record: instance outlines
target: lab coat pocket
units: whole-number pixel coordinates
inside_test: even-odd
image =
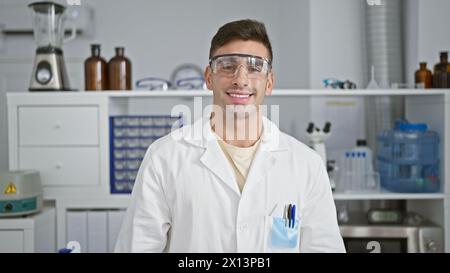
[[[299,221],[300,220],[296,219],[294,225],[290,227],[286,220],[284,218],[267,216],[266,224],[268,228],[266,239],[266,248],[267,252],[299,252]]]

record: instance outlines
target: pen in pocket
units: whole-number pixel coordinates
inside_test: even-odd
[[[295,226],[296,214],[296,208],[295,204],[293,205],[292,206],[292,210],[291,214],[292,222],[292,228],[296,227]]]
[[[295,228],[296,214],[296,205],[294,204],[289,204],[285,206],[283,214],[284,223],[285,227],[294,228]]]

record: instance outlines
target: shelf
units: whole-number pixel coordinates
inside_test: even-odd
[[[387,89],[371,90],[363,89],[347,90],[325,89],[275,89],[270,97],[301,96],[373,96],[396,95],[442,95],[450,92],[450,89]],[[131,90],[129,91],[95,91],[45,92],[16,92],[8,93],[8,96],[12,97],[21,96],[54,96],[56,92],[58,95],[65,96],[101,97],[109,97],[113,98],[118,97],[199,97],[197,96],[206,97],[212,96],[212,92],[208,90],[182,90],[160,91]]]
[[[380,95],[439,95],[447,93],[443,90],[436,90],[408,89],[400,90],[402,89],[374,90],[344,90],[322,89],[278,89],[273,91],[271,97],[298,96],[364,96],[371,95],[375,96]],[[106,95],[112,97],[165,97],[180,96],[185,97],[208,96],[212,96],[212,92],[208,90],[185,90],[163,91],[150,91],[135,90],[131,91],[109,91],[101,92],[101,95]],[[95,92],[83,92],[88,94],[92,94]],[[450,93],[450,90],[446,91]]]
[[[104,208],[112,209],[115,208],[117,209],[122,208],[127,208],[131,200],[131,194],[107,194],[89,197],[91,196],[67,197],[61,197],[57,199],[57,207],[75,208],[79,209],[84,208],[97,208],[95,209]]]
[[[389,192],[371,193],[348,193],[337,192],[333,193],[334,200],[434,200],[445,199],[446,195],[442,193],[393,193]],[[109,195],[103,195],[95,197],[74,197],[60,198],[59,201],[62,202],[68,206],[73,206],[68,204],[77,204],[76,206],[80,208],[83,207],[92,207],[90,206],[99,207],[126,207],[131,199],[131,194],[113,194]],[[83,204],[79,203],[80,199],[83,199]]]
[[[445,199],[446,195],[442,193],[394,193],[390,192],[368,193],[344,193],[338,192],[340,193],[333,193],[334,200],[395,200],[393,199],[400,200],[418,200]]]

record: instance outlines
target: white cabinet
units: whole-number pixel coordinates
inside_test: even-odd
[[[67,241],[75,241],[80,242],[81,252],[92,253],[102,253],[113,252],[123,218],[125,214],[125,210],[101,209],[103,210],[78,210],[66,209],[67,237]]]
[[[57,244],[58,248],[63,248],[71,241],[76,241],[80,244],[81,252],[86,253],[98,253],[113,252],[118,235],[129,200],[128,196],[119,195],[117,196],[90,198],[61,198],[56,201],[57,215]]]
[[[21,253],[25,252],[24,243],[24,230],[1,230],[0,233],[0,253]]]
[[[9,149],[9,163],[11,168],[34,168],[40,170],[44,189],[44,198],[56,200],[57,218],[57,247],[62,248],[71,240],[78,240],[87,251],[98,252],[111,251],[120,226],[124,208],[128,206],[130,195],[110,194],[110,128],[109,124],[111,115],[127,115],[170,114],[175,105],[180,104],[191,110],[190,120],[198,118],[204,107],[211,103],[211,92],[201,91],[184,91],[179,90],[171,92],[129,92],[68,92],[46,93],[8,93]],[[405,117],[414,122],[426,122],[430,129],[438,132],[440,136],[440,170],[441,190],[436,193],[395,193],[384,191],[373,193],[335,193],[334,197],[336,201],[361,200],[404,200],[408,209],[418,212],[444,228],[446,251],[450,253],[450,165],[448,164],[450,152],[450,103],[450,90],[275,90],[267,102],[280,105],[280,129],[294,128],[297,137],[306,130],[312,110],[316,112],[321,109],[310,109],[310,98],[321,97],[335,98],[339,105],[346,105],[340,99],[371,96],[403,96],[405,100]],[[196,97],[201,97],[203,105],[198,106]],[[11,233],[11,239],[14,235],[20,241],[20,233]]]
[[[21,146],[39,146],[43,145],[54,146],[70,145],[85,146],[89,145],[94,146],[98,145],[98,107],[87,106],[85,107],[77,107],[70,106],[66,107],[20,107],[18,112],[19,116],[19,142]]]
[[[99,159],[99,151],[98,147],[21,147],[19,153],[19,169],[39,169],[43,186],[92,186],[99,185],[99,174],[100,170]]]
[[[106,100],[95,96],[82,96],[87,94],[76,92],[68,92],[64,93],[28,93],[8,95],[9,147],[9,161],[10,169],[34,169],[39,170],[44,188],[44,199],[54,199],[65,196],[92,196],[109,193],[107,168],[108,160],[108,142]]]
[[[56,215],[54,207],[47,207],[45,206],[41,212],[21,218],[0,218],[0,253],[26,253],[35,252],[56,253]]]

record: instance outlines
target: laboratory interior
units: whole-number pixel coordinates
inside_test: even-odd
[[[450,49],[450,0],[231,0],[227,1],[211,0],[62,0],[48,1],[26,0],[0,0],[0,252],[15,253],[60,252],[103,253],[114,252],[140,166],[149,149],[158,139],[194,122],[213,101],[213,94],[206,85],[204,70],[210,65],[209,52],[212,38],[221,25],[235,20],[252,19],[264,23],[273,47],[272,71],[275,78],[272,95],[265,97],[266,115],[285,133],[308,146],[319,155],[328,175],[339,231],[348,253],[431,253],[450,252],[450,163],[450,135],[450,88],[450,65],[447,60]]]

